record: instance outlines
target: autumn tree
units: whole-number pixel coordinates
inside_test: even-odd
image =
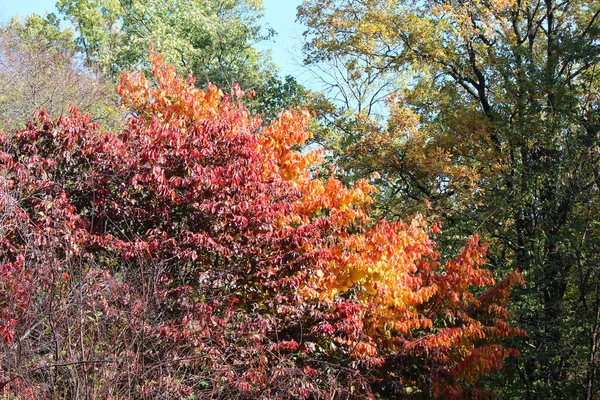
[[[411,78],[396,85],[396,92],[389,100],[389,121],[364,121],[364,136],[344,143],[337,157],[344,168],[361,177],[378,170],[381,174],[380,213],[393,219],[409,210],[419,210],[444,223],[447,232],[459,240],[479,230],[491,244],[490,261],[499,275],[516,267],[522,268],[529,287],[519,290],[514,309],[520,323],[531,335],[523,346],[524,354],[496,383],[508,398],[564,398],[575,395],[589,399],[597,397],[598,300],[598,201],[598,83],[597,66],[600,56],[599,2],[593,1],[523,1],[461,2],[306,0],[299,10],[300,19],[307,24],[308,60],[345,59],[349,70],[366,58],[373,67]],[[456,240],[445,241],[444,248],[456,245]]]
[[[443,262],[430,235],[440,231],[417,217],[395,222],[369,220],[372,186],[362,179],[349,188],[334,177],[318,170],[319,152],[297,151],[309,137],[307,113],[287,111],[267,126],[243,107],[244,94],[237,88],[228,96],[211,84],[206,91],[197,88],[193,78],[184,80],[156,54],[152,59],[152,81],[142,74],[124,74],[117,89],[125,105],[135,112],[122,133],[105,132],[76,109],[54,120],[43,110],[21,130],[0,140],[0,204],[3,222],[0,229],[0,325],[2,361],[0,365],[0,387],[5,394],[26,398],[56,397],[61,398],[356,398],[424,396],[439,398],[470,398],[490,395],[479,384],[481,378],[502,367],[503,359],[516,352],[499,344],[500,339],[525,333],[509,325],[506,305],[511,288],[523,280],[517,271],[498,284],[484,267],[486,246],[472,236],[459,256]]]

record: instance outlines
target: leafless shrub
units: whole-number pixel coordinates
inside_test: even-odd
[[[96,72],[82,64],[78,58],[69,31],[61,31],[39,16],[31,16],[22,24],[17,18],[0,28],[0,112],[0,128],[4,124],[5,131],[9,131],[13,128],[24,126],[24,122],[30,119],[33,111],[44,108],[54,117],[67,112],[70,103],[74,105],[84,112],[93,113],[96,121],[111,128],[119,124],[120,117],[112,83],[104,79]]]

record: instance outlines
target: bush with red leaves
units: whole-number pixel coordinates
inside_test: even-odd
[[[352,189],[314,170],[319,154],[294,150],[309,137],[306,114],[285,111],[271,126],[264,126],[242,106],[242,92],[225,96],[213,87],[204,92],[176,76],[174,68],[153,57],[154,84],[141,75],[124,75],[117,90],[134,115],[122,133],[104,132],[75,109],[54,121],[43,111],[12,137],[0,137],[0,205],[2,212],[0,232],[0,390],[24,398],[91,398],[122,399],[223,398],[304,399],[426,395],[442,398],[468,398],[489,395],[478,387],[478,378],[501,367],[503,359],[514,352],[499,345],[500,339],[524,333],[509,326],[505,307],[510,288],[522,280],[517,272],[496,286],[489,272],[481,268],[485,248],[474,238],[459,257],[442,266],[423,221],[371,224],[368,218],[371,186],[360,180]],[[475,297],[472,288],[491,287]]]

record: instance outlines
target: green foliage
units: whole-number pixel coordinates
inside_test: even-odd
[[[228,91],[236,82],[244,89],[256,88],[262,81],[263,76],[272,73],[272,67],[266,56],[251,47],[256,42],[267,39],[272,35],[271,31],[264,31],[258,23],[262,15],[262,2],[258,0],[167,0],[124,0],[59,0],[57,5],[60,12],[76,27],[78,44],[84,53],[87,61],[99,65],[106,76],[115,77],[122,72],[137,66],[149,67],[149,48],[152,43],[167,60],[183,71],[190,68],[201,86],[211,81]]]
[[[255,90],[256,96],[250,100],[248,105],[249,109],[256,114],[261,116],[267,122],[275,119],[281,110],[288,109],[297,109],[306,107],[309,102],[310,92],[296,81],[295,77],[287,76],[283,80],[276,76],[270,74]]]
[[[71,30],[62,30],[60,26],[60,22],[55,14],[50,13],[43,17],[37,14],[33,14],[26,17],[24,22],[20,23],[19,19],[14,19],[8,26],[4,27],[5,32],[9,30],[18,35],[27,45],[34,46],[38,45],[40,41],[43,42],[44,46],[50,50],[54,50],[55,54],[61,51],[61,47],[70,51],[74,51],[73,36]]]

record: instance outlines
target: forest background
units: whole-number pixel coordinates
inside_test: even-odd
[[[54,396],[131,396],[233,397],[334,398],[487,398],[527,399],[596,398],[600,333],[600,209],[600,122],[599,117],[600,5],[599,1],[456,1],[312,0],[274,3],[257,1],[62,0],[24,13],[43,12],[6,22],[0,36],[0,109],[4,127],[2,170],[7,177],[24,175],[33,189],[5,183],[24,206],[4,213],[4,329],[3,391],[31,395],[53,389]],[[119,315],[132,332],[149,330],[137,350],[101,349],[113,333],[109,329],[88,338],[82,320],[49,317],[42,324],[16,316],[26,311],[77,317],[74,302],[96,311],[93,299],[84,299],[81,287],[118,291],[137,282],[143,289],[139,299],[155,314],[136,324]],[[43,205],[27,201],[53,184],[64,191],[49,194],[55,207],[71,205],[73,210],[57,216],[74,244],[85,249],[86,274],[48,267],[53,280],[35,302],[16,295],[25,290],[11,280],[28,274],[27,254],[36,254],[23,231],[54,247],[55,256],[73,268],[73,255],[46,224]],[[190,161],[151,135],[164,129],[164,137],[193,134],[215,153],[202,168],[213,172],[230,162],[233,181],[198,182],[175,167],[146,171],[143,162]],[[242,328],[261,340],[221,338],[225,351],[203,335],[201,346],[184,336],[161,343],[162,334],[211,325],[191,312],[206,306],[205,292],[230,302],[241,295],[247,306],[209,306],[226,333]],[[152,367],[127,384],[98,365],[82,368],[68,363],[95,363],[93,355],[129,358]],[[221,355],[240,348],[247,352],[253,377],[231,367],[228,357],[172,367],[206,347]],[[261,212],[251,217],[278,233],[277,240],[247,222],[249,215],[238,209],[240,196]],[[56,349],[20,348],[32,336],[51,337]],[[143,160],[131,176],[117,168],[117,157]],[[168,266],[141,284],[133,271],[147,271],[147,265]],[[173,200],[186,191],[202,193],[203,205]],[[155,298],[152,307],[148,292],[180,299],[176,310]],[[108,207],[108,199],[126,183],[135,189]],[[211,238],[196,239],[200,257],[186,246],[199,229]],[[234,136],[195,131],[202,123],[218,131],[235,130]],[[148,212],[148,227],[122,227]],[[291,302],[285,312],[269,303],[271,295]],[[267,377],[277,370],[290,384],[281,388]],[[218,202],[232,206],[232,220],[214,210]],[[238,182],[241,171],[252,179],[252,192]],[[104,378],[115,384],[110,395],[98,388]],[[253,170],[242,159],[275,166]],[[171,264],[170,258],[195,257],[188,264]],[[145,255],[146,246],[161,254],[160,261]],[[121,299],[113,317],[132,305]],[[112,142],[115,150],[95,142],[96,136]],[[124,132],[121,136],[99,135],[101,129]],[[28,215],[32,225],[20,226],[18,215]],[[237,283],[212,292],[225,278]],[[119,171],[111,181],[102,181],[112,167]],[[82,148],[100,152],[93,163]],[[196,87],[179,77],[191,71]],[[92,115],[90,119],[69,108],[69,103]],[[277,348],[277,361],[267,349],[267,341]],[[40,266],[58,263],[37,255]],[[241,238],[252,237],[260,254]],[[168,229],[158,222],[162,214],[172,225]],[[71,346],[71,335],[79,337],[78,350]],[[209,229],[205,207],[213,207]],[[123,221],[123,226],[110,228],[108,221]],[[240,148],[225,151],[232,139]],[[214,195],[216,186],[231,196]],[[138,246],[130,237],[148,238]],[[27,376],[18,375],[27,359]],[[41,169],[45,182],[33,179]],[[315,337],[304,340],[305,328]],[[90,204],[85,196],[101,196]],[[296,199],[282,201],[285,192]],[[32,113],[43,106],[49,113]],[[255,313],[265,320],[250,320]]]

